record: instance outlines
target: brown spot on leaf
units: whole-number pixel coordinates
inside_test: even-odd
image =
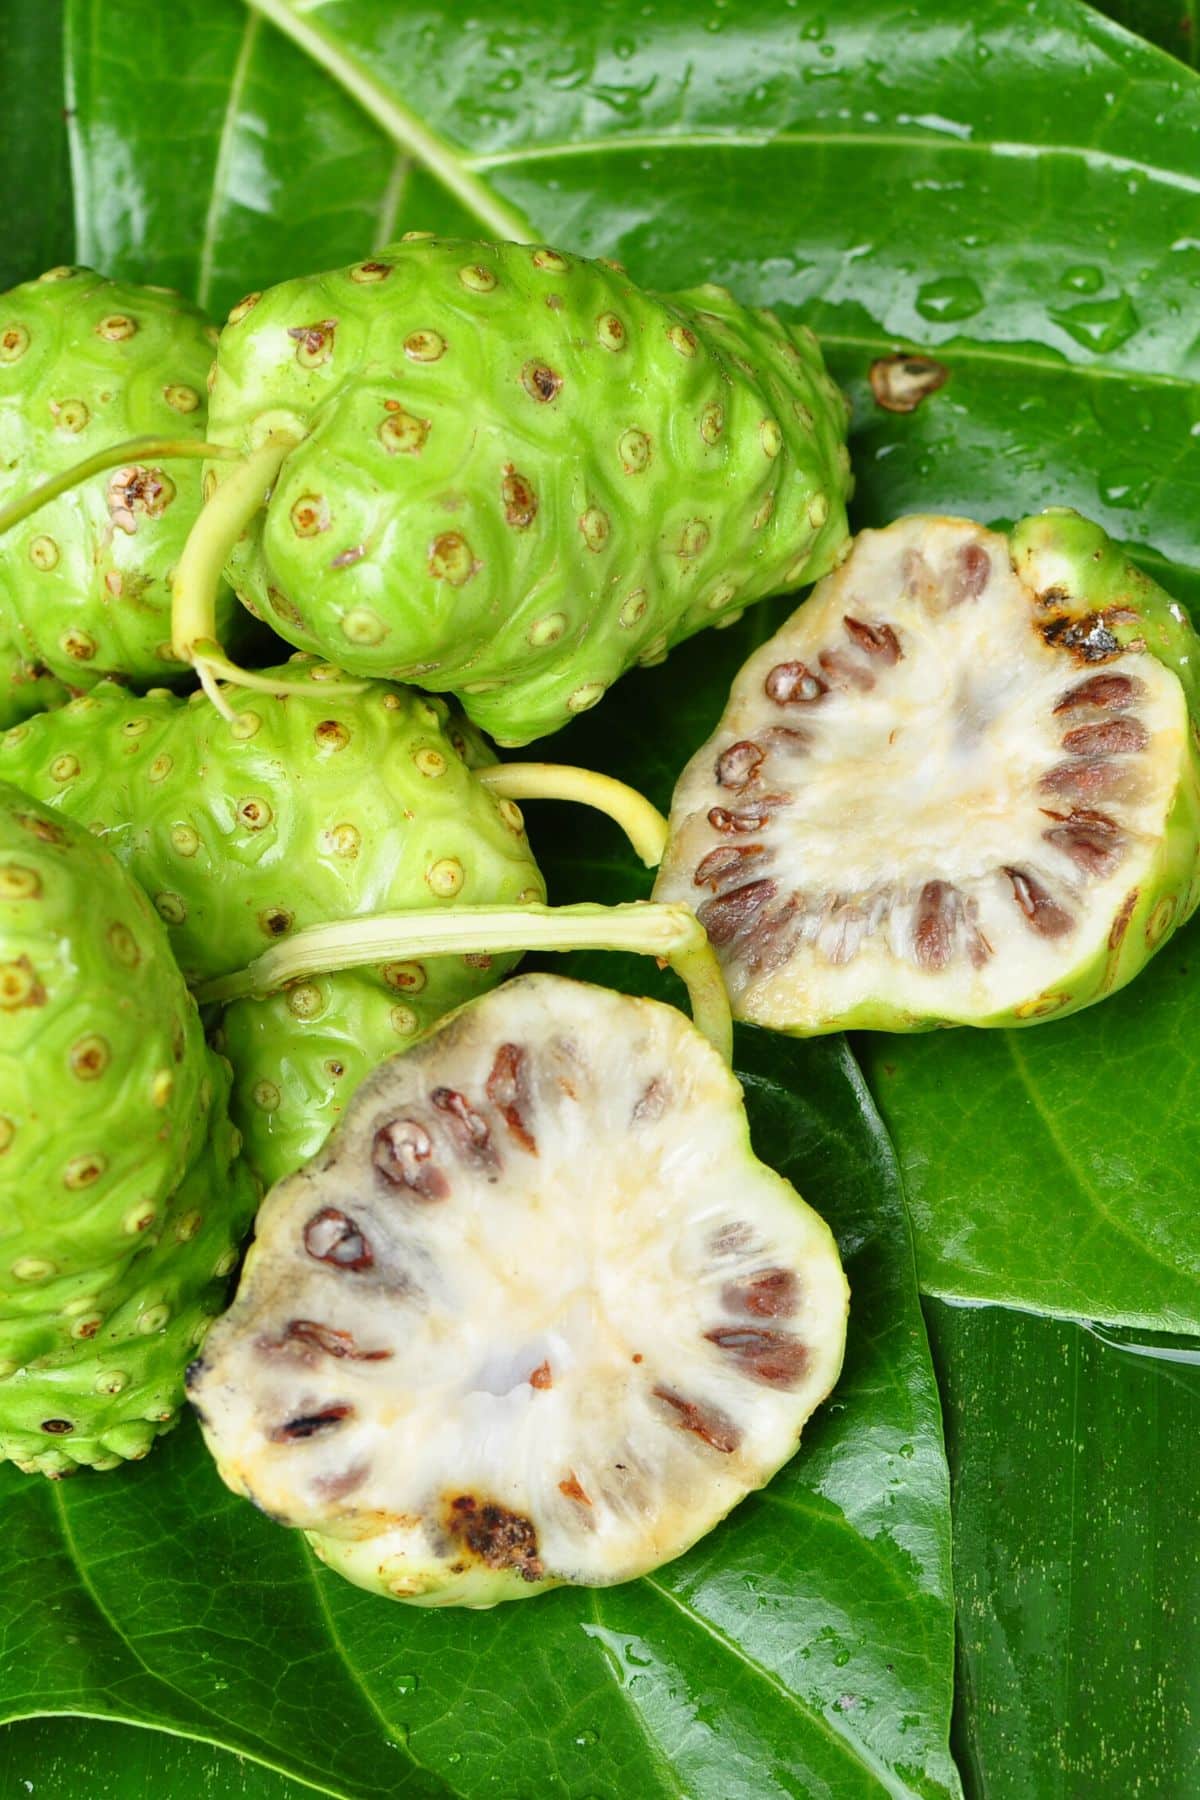
[[[873,361],[869,369],[869,380],[876,403],[885,410],[895,413],[912,413],[930,395],[948,382],[950,372],[947,366],[933,358],[917,354],[896,353]]]
[[[529,1519],[493,1502],[482,1501],[471,1495],[460,1495],[450,1500],[446,1518],[446,1528],[454,1540],[463,1544],[490,1569],[510,1569],[528,1583],[543,1578],[544,1569],[539,1556],[536,1530]]]
[[[795,1386],[803,1373],[807,1362],[807,1349],[803,1342],[791,1333],[766,1328],[736,1327],[717,1327],[705,1333],[705,1339],[731,1358],[748,1377],[764,1385],[786,1388]]]
[[[303,1231],[306,1252],[315,1259],[343,1269],[359,1271],[372,1267],[374,1260],[372,1250],[361,1228],[352,1217],[335,1208],[324,1208],[309,1219]]]
[[[662,1401],[674,1411],[679,1427],[697,1437],[714,1449],[724,1454],[730,1454],[740,1446],[742,1435],[735,1423],[719,1408],[692,1401],[672,1389],[657,1385],[652,1391],[655,1397]]]
[[[500,1113],[507,1127],[522,1148],[532,1155],[538,1154],[536,1141],[528,1122],[530,1100],[525,1052],[517,1044],[505,1043],[498,1048],[486,1086],[487,1097]]]

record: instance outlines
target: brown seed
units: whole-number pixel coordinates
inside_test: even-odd
[[[319,1433],[339,1425],[347,1418],[353,1416],[354,1409],[350,1405],[342,1403],[330,1406],[317,1413],[297,1416],[271,1429],[268,1435],[270,1441],[277,1443],[303,1441]]]
[[[878,658],[888,665],[893,665],[900,660],[902,653],[897,636],[893,628],[888,623],[868,623],[846,614],[843,619],[845,629],[857,647],[868,654]]]
[[[1145,749],[1149,742],[1149,732],[1137,718],[1107,720],[1074,728],[1066,732],[1062,740],[1062,748],[1074,755],[1102,755],[1135,753]]]
[[[1144,684],[1135,678],[1124,674],[1097,674],[1064,693],[1053,709],[1058,714],[1078,708],[1093,706],[1103,710],[1123,711],[1129,708],[1144,691]]]
[[[416,1120],[395,1120],[380,1128],[375,1134],[372,1157],[373,1165],[385,1180],[394,1186],[402,1186],[427,1201],[441,1201],[449,1197],[450,1187],[444,1173],[432,1164],[433,1145],[428,1133]]]
[[[701,887],[709,886],[714,892],[732,879],[738,879],[749,864],[764,855],[764,846],[760,844],[743,846],[721,846],[709,852],[697,866],[693,879],[694,885]]]
[[[374,1260],[372,1250],[357,1222],[350,1216],[335,1208],[324,1208],[307,1221],[303,1235],[306,1252],[313,1258],[340,1268],[357,1272],[372,1267]]]
[[[531,1372],[528,1379],[530,1386],[536,1390],[542,1391],[549,1390],[553,1385],[553,1380],[551,1367],[548,1361],[544,1361]]]
[[[1097,811],[1082,810],[1073,812],[1068,819],[1043,833],[1044,840],[1054,845],[1074,860],[1086,873],[1102,877],[1111,875],[1124,859],[1128,841],[1125,833],[1117,823],[1106,815]]]
[[[877,359],[870,365],[869,380],[876,403],[885,410],[896,413],[910,413],[949,379],[949,368],[935,359],[920,355],[899,353]]]
[[[718,1408],[690,1401],[676,1391],[657,1385],[652,1391],[655,1396],[675,1411],[680,1428],[698,1437],[712,1448],[728,1455],[737,1449],[741,1441],[742,1434],[732,1420]]]
[[[511,463],[505,466],[501,487],[501,494],[504,505],[506,523],[518,530],[526,529],[534,520],[538,505],[536,493],[529,479],[515,470]]]
[[[698,916],[714,946],[723,946],[742,935],[777,891],[775,880],[763,878],[704,902],[698,910]]]
[[[845,652],[838,650],[825,650],[820,653],[817,661],[824,674],[828,676],[830,685],[862,692],[871,691],[875,684],[875,677],[871,672]]]
[[[987,586],[991,572],[991,561],[986,550],[977,542],[972,541],[962,546],[957,555],[958,570],[950,582],[949,597],[952,606],[978,598]]]
[[[580,1504],[591,1506],[592,1502],[575,1475],[574,1471],[570,1471],[566,1479],[558,1484],[560,1492],[566,1497]]]
[[[517,1044],[505,1043],[498,1047],[486,1085],[487,1097],[500,1113],[509,1130],[524,1150],[533,1155],[538,1154],[536,1141],[527,1121],[530,1101],[525,1052]]]
[[[479,1167],[498,1168],[498,1159],[487,1122],[475,1111],[462,1093],[446,1087],[438,1087],[430,1093],[431,1104],[447,1118],[457,1148],[467,1161]]]
[[[1124,783],[1126,770],[1100,758],[1060,764],[1046,773],[1038,782],[1041,791],[1083,801],[1111,796]]]
[[[522,384],[529,396],[540,403],[554,402],[562,386],[562,377],[546,363],[535,359],[526,362],[521,373]]]
[[[511,1569],[525,1581],[534,1582],[542,1578],[544,1571],[539,1555],[536,1531],[529,1519],[495,1503],[480,1501],[473,1495],[460,1495],[450,1501],[445,1522],[449,1533],[492,1569]]]
[[[761,830],[769,821],[773,805],[785,803],[787,797],[780,795],[768,795],[762,797],[761,801],[735,812],[723,807],[713,807],[707,815],[709,824],[716,830],[726,833],[741,834]]]
[[[913,929],[913,946],[915,959],[919,967],[929,970],[941,970],[949,963],[953,948],[958,914],[958,892],[952,885],[940,880],[925,883],[918,900]]]
[[[1055,939],[1064,935],[1073,928],[1074,922],[1072,915],[1054,901],[1048,892],[1026,871],[1006,866],[1004,870],[1012,886],[1014,899],[1033,930],[1038,936],[1048,939]]]
[[[796,1313],[798,1299],[798,1281],[793,1271],[779,1266],[757,1271],[728,1284],[722,1289],[721,1302],[730,1312],[740,1312],[753,1317],[786,1318]]]
[[[376,1361],[390,1359],[394,1352],[388,1349],[359,1351],[352,1333],[308,1319],[297,1319],[289,1322],[281,1340],[265,1340],[263,1347],[270,1349],[281,1348],[290,1343],[296,1343],[319,1351],[335,1358],[359,1361]]]
[[[769,672],[764,683],[764,692],[776,705],[817,702],[828,690],[827,684],[809,670],[803,662],[788,661],[775,665]]]
[[[764,1328],[740,1327],[719,1327],[705,1333],[705,1339],[730,1356],[750,1378],[765,1385],[785,1388],[794,1386],[803,1372],[807,1361],[807,1350],[802,1341],[790,1333]]]
[[[756,777],[767,754],[759,744],[748,740],[742,740],[728,747],[717,759],[715,770],[716,779],[721,786],[735,790],[741,790]]]

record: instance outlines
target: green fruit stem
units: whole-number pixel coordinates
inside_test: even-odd
[[[230,459],[240,453],[227,447],[189,439],[167,438],[149,435],[125,440],[98,451],[0,507],[0,536],[20,524],[50,502],[94,476],[124,465],[181,458]],[[215,617],[215,592],[213,602]]]
[[[369,915],[307,928],[263,953],[242,971],[201,985],[195,995],[202,1004],[260,996],[309,976],[390,960],[445,955],[600,949],[650,955],[674,969],[688,989],[694,1023],[728,1064],[732,1058],[732,1016],[720,968],[704,929],[689,908],[642,901],[607,907],[592,903],[557,908],[533,904],[512,907],[460,906],[438,914],[416,909]]]
[[[496,764],[476,771],[479,781],[496,796],[517,801],[544,799],[560,799],[594,808],[610,817],[624,832],[634,850],[647,868],[656,868],[663,858],[669,829],[665,817],[636,790],[615,779],[584,768],[540,762]]]
[[[279,694],[297,691],[312,693],[309,685],[264,677],[241,669],[226,657],[216,635],[217,597],[224,568],[235,545],[263,504],[286,456],[302,439],[300,432],[274,431],[251,453],[205,503],[189,534],[173,578],[172,638],[176,656],[193,665],[207,695],[222,715],[231,721],[235,715],[216,684],[221,679],[249,689]],[[323,691],[330,696],[362,692],[364,682],[328,684]],[[220,450],[219,455],[228,459],[229,450]]]

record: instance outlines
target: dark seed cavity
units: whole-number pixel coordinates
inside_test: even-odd
[[[430,1202],[443,1201],[449,1196],[450,1188],[444,1173],[432,1163],[433,1143],[428,1133],[415,1119],[399,1119],[382,1126],[375,1134],[372,1155],[373,1164],[385,1181],[394,1186],[403,1188]]]
[[[297,1416],[272,1429],[268,1435],[271,1442],[280,1443],[303,1441],[339,1425],[353,1415],[354,1410],[350,1405],[340,1403],[328,1407],[319,1412]]]
[[[979,598],[986,587],[991,575],[991,560],[983,546],[976,542],[970,542],[960,548],[957,558],[957,570],[950,584],[949,596],[952,606]]]
[[[471,1106],[463,1094],[445,1087],[440,1087],[432,1091],[430,1098],[433,1106],[447,1117],[456,1148],[466,1161],[477,1167],[497,1169],[498,1158],[487,1123]]]
[[[902,654],[897,636],[893,628],[885,623],[868,623],[847,615],[843,619],[844,627],[856,646],[867,654],[876,657],[889,666],[898,662]]]
[[[820,700],[828,690],[827,684],[799,661],[788,661],[775,665],[769,672],[764,683],[764,691],[776,705],[810,704]]]
[[[486,1086],[487,1097],[500,1113],[509,1131],[524,1150],[535,1157],[538,1153],[536,1140],[529,1124],[530,1098],[526,1057],[524,1050],[518,1045],[507,1043],[501,1045],[497,1051]]]
[[[1050,940],[1057,939],[1072,930],[1074,922],[1071,914],[1055,902],[1046,889],[1028,872],[1020,869],[1005,867],[1004,872],[1011,884],[1015,901],[1036,935]]]
[[[1123,674],[1097,674],[1064,693],[1053,709],[1058,714],[1079,708],[1092,707],[1112,711],[1126,711],[1144,691],[1144,685],[1136,678]]]
[[[727,945],[743,933],[777,892],[777,885],[774,880],[763,878],[706,901],[698,910],[698,916],[714,946]]]
[[[636,1124],[658,1122],[664,1115],[670,1102],[670,1086],[664,1078],[655,1077],[650,1080],[634,1106],[632,1113],[632,1122]]]
[[[940,880],[925,883],[918,900],[913,929],[913,949],[916,962],[923,969],[934,971],[946,968],[953,951],[959,908],[959,893],[952,885]]]
[[[390,1359],[393,1352],[387,1349],[365,1351],[359,1349],[351,1332],[307,1319],[295,1319],[288,1323],[281,1338],[276,1340],[264,1340],[263,1347],[269,1349],[281,1349],[293,1343],[335,1358],[370,1362]]]
[[[819,653],[818,662],[823,674],[829,678],[830,685],[863,693],[871,691],[875,684],[875,677],[867,668],[844,651],[838,650],[826,650]]]
[[[482,1502],[472,1495],[461,1495],[450,1500],[445,1524],[451,1537],[461,1543],[490,1568],[512,1570],[527,1582],[535,1582],[543,1578],[544,1568],[539,1556],[536,1530],[528,1518],[492,1502]]]
[[[704,1334],[707,1341],[730,1356],[747,1376],[764,1385],[786,1388],[795,1386],[803,1373],[807,1362],[807,1349],[801,1340],[790,1333],[766,1328],[740,1327],[719,1327]]]
[[[764,846],[760,844],[742,846],[721,846],[707,854],[697,866],[693,879],[696,886],[707,886],[715,891],[733,879],[739,879],[749,865],[764,854]]]
[[[336,1208],[325,1208],[311,1218],[303,1229],[306,1252],[315,1259],[351,1271],[365,1270],[374,1264],[373,1252],[360,1227],[353,1218]]]
[[[1067,730],[1062,740],[1062,748],[1074,755],[1089,755],[1132,754],[1144,750],[1149,742],[1149,732],[1137,718],[1107,720]]]
[[[1040,791],[1083,801],[1111,796],[1124,783],[1126,770],[1103,759],[1097,758],[1056,765],[1041,778],[1039,785]]]
[[[1106,878],[1116,871],[1125,857],[1128,841],[1125,833],[1115,821],[1099,811],[1081,810],[1072,813],[1066,820],[1043,832],[1043,839],[1063,851],[1086,873]]]
[[[786,803],[787,796],[769,794],[753,805],[734,811],[721,807],[713,807],[708,814],[708,821],[712,828],[723,833],[742,834],[759,831],[768,823],[774,805]]]
[[[744,739],[727,748],[717,759],[715,773],[718,784],[726,788],[739,791],[748,785],[757,775],[767,754],[759,744]]]
[[[730,1454],[739,1447],[743,1435],[735,1424],[721,1409],[691,1401],[674,1390],[657,1385],[652,1391],[655,1397],[673,1409],[680,1428],[694,1435],[720,1453]]]
[[[798,1303],[798,1282],[793,1270],[780,1267],[757,1270],[724,1286],[721,1296],[722,1305],[729,1311],[757,1318],[788,1318],[796,1312]]]

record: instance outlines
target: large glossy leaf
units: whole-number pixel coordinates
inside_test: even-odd
[[[0,1481],[0,1716],[78,1710],[162,1726],[244,1752],[335,1794],[373,1800],[402,1795],[546,1795],[745,1797],[953,1796],[958,1785],[946,1751],[953,1643],[949,1575],[948,1490],[938,1410],[895,1169],[852,1062],[837,1045],[788,1047],[747,1032],[739,1053],[760,1153],[799,1181],[839,1230],[854,1292],[854,1325],[844,1378],[790,1467],[685,1559],[628,1588],[581,1595],[563,1592],[484,1614],[426,1613],[387,1604],[334,1578],[289,1534],[224,1492],[192,1428],[181,1430],[144,1463],[114,1476],[54,1485],[5,1471]]]
[[[187,1800],[311,1800],[313,1790],[252,1760],[158,1730],[136,1731],[109,1721],[69,1717],[39,1717],[12,1723],[0,1731],[0,1797],[9,1800],[80,1800],[144,1800],[146,1794],[187,1796]]]
[[[3,166],[5,201],[4,232],[0,242],[0,288],[73,258],[72,208],[64,114],[62,19],[60,9],[37,0],[8,0],[0,10],[0,157]]]
[[[1195,1651],[1200,1620],[1200,1512],[1195,1475],[1195,1447],[1200,1426],[1200,1343],[1161,1339],[1118,1346],[1078,1326],[994,1309],[968,1310],[930,1303],[929,1316],[945,1403],[953,1473],[961,1658],[959,1737],[968,1792],[974,1800],[1122,1800],[1134,1795],[1176,1800],[1193,1793],[1200,1759],[1200,1667]]]
[[[1193,68],[1200,66],[1200,7],[1195,0],[1102,0],[1099,9],[1138,35],[1160,46]]]

